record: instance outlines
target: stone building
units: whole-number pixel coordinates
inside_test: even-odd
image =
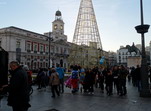
[[[61,66],[67,68],[68,64],[67,57],[68,59],[69,53],[69,44],[67,41],[67,37],[68,36],[64,35],[64,23],[62,19],[61,12],[59,11],[57,11],[55,15],[55,19],[53,23],[52,24],[52,32],[44,33],[46,34],[41,34],[26,30],[16,27],[14,27],[12,26],[0,29],[0,45],[4,50],[8,51],[9,55],[9,62],[15,60],[16,60],[22,64],[28,65],[30,69],[46,68],[49,67],[56,66],[57,64],[61,64]]]
[[[90,46],[84,45],[71,44],[72,47],[71,47],[69,59],[68,60],[71,65],[79,65],[84,68],[92,68],[99,65],[100,55],[101,57],[101,51],[97,49],[97,48],[92,42]]]
[[[111,66],[117,65],[117,54],[114,52],[110,52],[109,50],[108,55],[108,65]]]

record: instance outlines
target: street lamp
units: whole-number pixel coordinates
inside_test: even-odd
[[[51,38],[51,32],[47,33],[49,34],[48,38],[49,44],[49,61],[48,59],[49,63],[48,62],[49,66],[50,68],[50,45],[52,40],[53,42],[53,38]]]
[[[147,69],[147,62],[145,48],[145,43],[144,34],[148,32],[149,26],[150,25],[144,24],[143,15],[143,4],[142,0],[140,0],[140,5],[141,19],[141,25],[136,26],[135,28],[137,31],[137,33],[141,34],[142,50],[142,54],[141,69],[141,84],[140,97],[151,97],[151,94],[149,88],[148,76]]]

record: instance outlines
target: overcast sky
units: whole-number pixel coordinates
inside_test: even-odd
[[[72,42],[74,32],[77,18],[79,9],[80,3],[81,0],[0,0],[0,28],[9,27],[9,26],[13,26],[31,31],[42,34],[45,32],[52,31],[52,23],[55,19],[55,14],[57,10],[60,10],[62,14],[63,21],[65,22],[65,33],[68,37],[68,41]],[[115,51],[119,49],[121,45],[125,46],[128,45],[132,45],[133,41],[136,45],[141,43],[141,35],[137,34],[137,33],[134,27],[137,25],[140,25],[140,0],[92,0],[95,13],[98,26],[101,39],[102,43],[103,49],[107,51]],[[149,24],[151,25],[151,0],[143,0],[144,4],[144,23]],[[150,41],[151,41],[151,28],[147,34],[145,34],[145,41],[147,46],[148,46]]]

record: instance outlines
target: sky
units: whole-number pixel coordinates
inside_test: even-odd
[[[9,27],[9,26],[13,26],[34,32],[42,34],[46,32],[52,31],[52,23],[55,19],[55,14],[57,10],[61,10],[63,20],[65,24],[65,35],[67,35],[69,43],[70,42],[72,42],[76,23],[81,0],[0,0],[0,28]],[[114,51],[116,52],[120,47],[121,46],[132,45],[133,43],[137,44],[141,44],[141,35],[136,32],[135,27],[136,26],[141,24],[140,21],[140,0],[92,0],[99,31],[102,44],[103,50],[108,51]],[[146,24],[150,24],[151,26],[151,0],[143,0],[144,18],[144,23]],[[149,47],[149,43],[151,40],[151,27],[149,31],[149,32],[145,34],[145,45]]]

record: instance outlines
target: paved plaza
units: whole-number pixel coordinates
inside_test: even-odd
[[[28,110],[31,111],[151,111],[151,98],[143,98],[139,97],[139,93],[137,92],[137,88],[132,86],[131,84],[127,83],[127,87],[128,93],[126,96],[117,96],[115,90],[112,96],[107,96],[106,93],[100,93],[100,89],[99,88],[95,89],[95,91],[94,95],[84,94],[83,94],[79,92],[76,94],[71,94],[71,89],[67,88],[65,88],[65,92],[59,97],[53,98],[51,98],[51,91],[49,87],[45,88],[47,89],[37,90],[37,86],[33,86],[34,90],[34,93],[32,94],[30,104],[33,106]],[[6,97],[2,99],[1,104],[0,111],[12,111],[11,108],[6,105],[7,104]],[[56,109],[57,110],[52,110],[52,109]]]

